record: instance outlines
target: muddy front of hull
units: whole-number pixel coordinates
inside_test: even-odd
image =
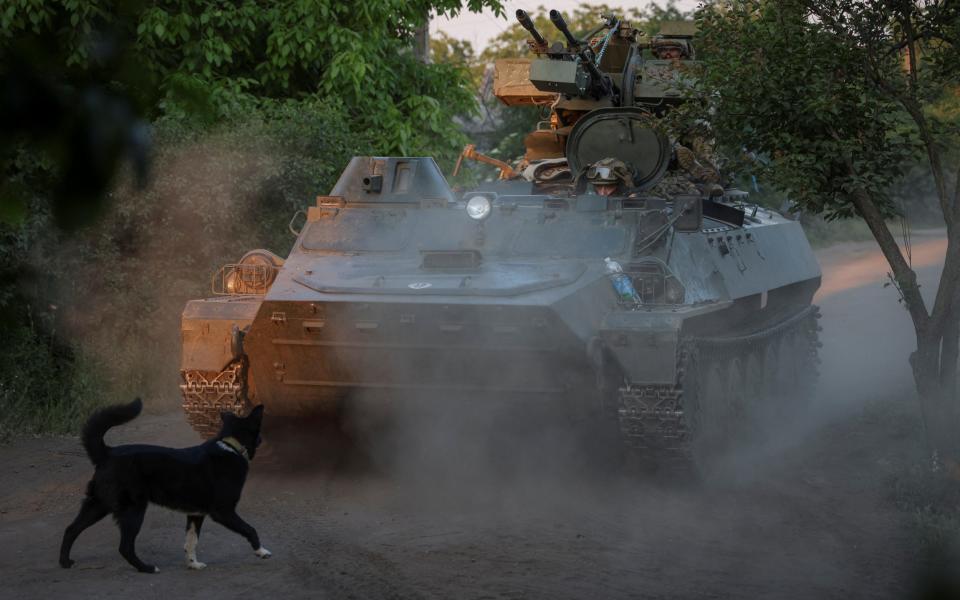
[[[547,398],[592,385],[594,374],[586,359],[585,346],[550,307],[386,302],[266,302],[245,338],[244,347],[250,359],[250,377],[257,401],[265,404],[272,415],[293,416],[315,414],[327,404],[361,392],[384,396],[410,394],[441,399],[462,396]]]
[[[249,363],[243,349],[243,337],[256,318],[262,303],[262,296],[232,296],[188,301],[181,318],[181,338],[182,346],[180,368],[181,379],[180,386],[184,411],[191,425],[206,438],[215,435],[220,427],[220,413],[224,411],[243,414],[250,408]]]

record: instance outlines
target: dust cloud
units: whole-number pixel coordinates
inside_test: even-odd
[[[546,398],[534,402],[460,394],[357,392],[345,401],[341,424],[346,440],[371,466],[411,483],[429,482],[431,494],[443,487],[476,493],[519,487],[573,489],[600,478],[607,485],[622,478],[623,468],[617,449],[608,440],[616,434],[609,422],[571,414],[563,406]],[[884,287],[883,259],[870,244],[840,244],[820,253],[825,266],[824,284],[815,301],[822,307],[819,383],[812,397],[802,399],[786,420],[762,415],[758,434],[747,439],[716,464],[706,479],[711,485],[737,485],[760,481],[790,453],[802,448],[824,430],[862,412],[877,401],[897,399],[910,410],[914,391],[907,358],[914,345],[910,323],[893,288]],[[944,241],[936,237],[916,244],[913,261],[926,292],[934,289]],[[670,480],[671,465],[658,470],[657,480]],[[530,369],[549,371],[552,365],[529,365]],[[678,479],[689,479],[687,472]]]
[[[180,315],[188,299],[210,297],[210,277],[222,264],[238,260],[245,251],[275,242],[266,238],[253,213],[280,172],[280,165],[270,155],[215,137],[163,147],[154,160],[150,184],[143,190],[127,181],[120,181],[111,193],[111,208],[96,226],[58,243],[52,259],[43,257],[59,271],[54,292],[59,310],[58,332],[78,346],[105,378],[106,388],[98,392],[123,402],[134,396],[145,396],[147,412],[169,410],[179,404]]]
[[[698,597],[720,588],[721,596],[748,597],[824,597],[846,589],[854,596],[904,597],[914,588],[911,548],[887,499],[891,464],[916,459],[924,451],[914,419],[906,418],[891,429],[887,420],[878,427],[869,415],[880,406],[913,415],[913,390],[906,358],[913,346],[909,321],[892,288],[885,288],[872,246],[860,243],[821,251],[827,283],[816,301],[822,308],[821,379],[816,394],[788,419],[763,421],[761,434],[718,460],[706,477],[693,477],[688,470],[664,466],[653,472],[625,469],[618,452],[608,441],[615,435],[601,423],[574,418],[553,403],[522,403],[456,394],[403,395],[366,393],[351,397],[338,425],[284,430],[286,449],[269,458],[261,473],[263,484],[303,496],[321,494],[329,504],[344,507],[352,528],[410,537],[440,553],[449,552],[482,561],[493,553],[512,566],[528,564],[529,595],[629,597],[640,589],[648,596]],[[920,243],[913,258],[928,292],[936,287],[938,239]],[[486,577],[496,579],[496,565],[486,565]],[[517,583],[517,571],[508,568],[504,578]],[[509,547],[492,549],[495,539]],[[899,563],[900,569],[879,568]]]
[[[269,440],[255,458],[239,511],[275,554],[271,561],[257,561],[237,536],[214,525],[204,528],[200,557],[211,566],[199,574],[182,568],[183,516],[169,511],[150,509],[139,540],[145,556],[157,557],[162,585],[142,587],[143,598],[201,593],[215,599],[254,593],[292,597],[371,598],[902,598],[915,596],[924,579],[915,528],[890,499],[890,476],[922,456],[906,357],[913,346],[906,315],[880,272],[822,295],[822,382],[805,415],[774,424],[764,439],[732,455],[726,469],[706,481],[624,470],[598,441],[605,434],[568,417],[553,404],[484,403],[460,394],[408,398],[364,396],[356,400],[363,410],[342,412],[340,422],[295,423],[289,430],[281,421],[268,421],[263,435]],[[91,469],[76,439],[25,440],[3,452],[13,478],[0,495],[0,545],[16,551],[0,555],[0,574],[18,596],[124,596],[140,577],[115,556],[116,530],[108,524],[92,527],[78,548],[79,567],[66,574],[56,565],[53,544],[73,515]],[[197,439],[178,412],[143,416],[113,433],[112,441],[190,445]],[[870,244],[825,249],[819,255],[827,273],[874,252]],[[937,265],[918,266],[925,291],[931,292]]]

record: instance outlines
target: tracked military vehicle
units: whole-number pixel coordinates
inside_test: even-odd
[[[500,179],[454,191],[431,157],[354,157],[332,190],[311,205],[287,259],[257,249],[214,275],[214,298],[189,301],[182,316],[182,402],[190,423],[204,436],[215,433],[220,410],[241,412],[261,402],[271,415],[309,415],[349,401],[360,392],[413,393],[481,402],[494,398],[552,402],[564,410],[599,415],[616,423],[623,445],[651,458],[703,457],[749,425],[758,411],[778,412],[796,402],[816,372],[817,310],[811,303],[822,275],[800,224],[750,202],[746,193],[724,187],[708,156],[659,127],[659,120],[683,98],[680,82],[695,57],[690,34],[673,30],[648,41],[625,21],[611,16],[583,39],[573,36],[556,10],[550,16],[566,43],[548,44],[523,11],[517,11],[537,58],[505,61],[497,65],[496,94],[508,105],[539,104],[550,107],[550,120],[526,138],[527,153],[516,166],[490,159],[468,146],[462,159],[480,159],[500,167]]]

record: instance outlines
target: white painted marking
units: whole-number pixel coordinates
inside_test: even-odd
[[[408,288],[417,290],[422,289],[426,289],[432,287],[432,283],[426,282],[416,282],[408,284]]]

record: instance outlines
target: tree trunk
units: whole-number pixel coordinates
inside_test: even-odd
[[[939,339],[931,339],[927,336],[917,335],[917,350],[911,354],[910,361],[921,410],[921,415],[926,433],[928,449],[938,455],[942,454],[945,437],[945,432],[942,426],[942,414],[941,389],[939,378],[940,350],[941,344]]]
[[[414,55],[420,62],[427,63],[431,62],[429,54],[430,46],[429,28],[430,24],[430,13],[427,9],[423,24],[415,29],[414,34]]]
[[[941,344],[940,382],[949,396],[956,398],[957,387],[958,357],[960,353],[960,311],[960,299],[955,299],[946,320],[944,333]]]
[[[887,226],[882,214],[870,195],[860,189],[853,191],[852,198],[854,206],[867,225],[890,266],[912,320],[918,339],[924,336],[928,328],[929,314],[917,283],[916,275],[904,257],[893,235]],[[856,172],[848,161],[848,168],[851,175],[856,176]]]
[[[960,413],[957,394],[958,356],[960,352],[960,299],[955,299],[946,321],[944,334],[941,342],[940,371],[940,385],[945,405],[945,420],[949,425],[950,433],[947,442],[950,446],[946,451],[946,457],[953,462],[953,471],[955,475],[960,475],[960,432]]]
[[[935,320],[928,313],[917,282],[916,274],[904,258],[882,215],[870,195],[862,190],[855,190],[852,195],[854,206],[867,224],[892,270],[913,323],[917,342],[917,349],[910,357],[911,364],[929,448],[948,468],[950,473],[960,477],[960,432],[958,428],[957,397],[957,365],[960,337],[960,299],[953,299],[958,295],[955,282],[960,274],[960,245],[950,238],[934,310]],[[943,302],[949,297],[949,310],[944,310]],[[851,175],[856,175],[852,165],[848,163]]]
[[[951,318],[951,323],[941,335],[930,335],[918,336],[918,349],[911,356],[910,360],[930,451],[956,476],[960,476],[960,451],[956,392],[957,381],[958,336],[960,332],[956,318]]]

